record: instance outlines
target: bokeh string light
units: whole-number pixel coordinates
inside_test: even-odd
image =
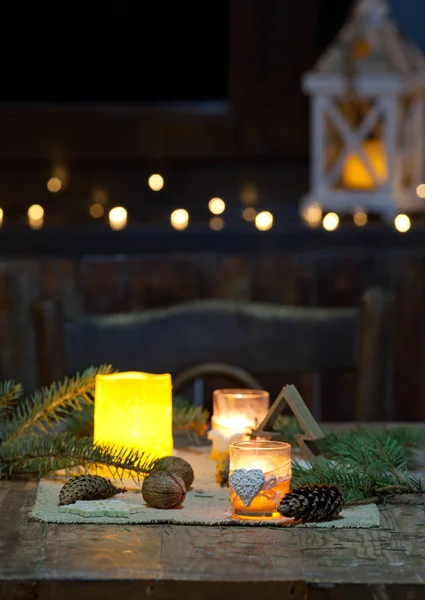
[[[160,191],[164,186],[164,181],[163,177],[159,174],[153,174],[149,177],[148,182],[148,184],[152,191]]]
[[[339,216],[335,213],[330,212],[332,213],[328,213],[324,216],[322,224],[323,224],[323,228],[327,231],[333,231],[337,229],[339,225]]]
[[[401,232],[399,233],[404,233],[408,231],[411,227],[411,222],[409,217],[405,214],[399,214],[395,217],[394,221],[394,225],[397,231]]]
[[[91,216],[96,219],[100,218],[104,216],[105,210],[103,205],[99,203],[93,203],[90,207],[89,211]]]
[[[51,193],[55,193],[59,192],[62,188],[62,182],[59,178],[55,177],[51,177],[48,181],[47,184],[47,188]]]
[[[256,209],[252,207],[248,207],[243,210],[243,211],[242,215],[244,220],[248,222],[254,222],[256,217],[257,213]]]
[[[223,229],[224,227],[224,219],[218,216],[214,216],[216,217],[211,218],[209,222],[209,227],[214,231],[219,231]]]
[[[128,214],[126,209],[122,206],[118,206],[113,208],[109,211],[109,220],[110,228],[116,231],[124,229],[126,227]]]
[[[368,216],[366,212],[359,210],[354,213],[353,218],[354,224],[359,227],[362,227],[366,225],[368,221]]]
[[[423,184],[418,185],[416,189],[417,196],[423,199],[425,199],[425,183],[421,183]]]
[[[30,228],[34,230],[38,230],[42,228],[44,224],[44,210],[42,206],[38,204],[35,204],[30,206],[27,212],[28,220],[28,224]]]
[[[209,201],[208,206],[209,209],[211,213],[215,215],[219,215],[223,213],[225,211],[226,205],[224,201],[222,199],[218,197],[214,197]]]
[[[189,223],[189,212],[185,209],[181,208],[173,211],[170,216],[170,221],[173,228],[177,230],[182,230],[186,229]]]
[[[301,213],[301,216],[303,220],[309,227],[313,228],[320,227],[322,220],[322,210],[320,204],[311,204],[304,207]]]
[[[266,231],[272,228],[274,219],[272,214],[268,211],[263,211],[259,213],[258,213],[255,218],[255,225],[258,230],[262,231]]]

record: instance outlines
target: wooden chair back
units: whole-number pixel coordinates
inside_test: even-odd
[[[269,374],[318,372],[333,369],[358,369],[358,401],[356,409],[357,418],[364,420],[375,418],[382,409],[382,396],[388,376],[389,354],[388,331],[390,300],[380,289],[372,289],[365,293],[362,306],[351,308],[292,307],[268,304],[221,301],[197,301],[151,311],[85,317],[72,321],[64,321],[61,312],[60,303],[53,299],[42,299],[35,304],[34,311],[40,384],[44,385],[92,365],[110,362],[116,370],[142,370],[148,372],[169,372],[173,374],[174,391],[177,392],[192,379],[213,374],[230,376],[239,386],[257,388],[261,387],[261,378]]]

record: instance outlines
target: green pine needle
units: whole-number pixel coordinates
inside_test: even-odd
[[[202,436],[206,432],[209,416],[208,411],[202,407],[193,405],[185,398],[177,396],[173,401],[173,430],[186,431],[193,434]]]
[[[317,483],[337,484],[340,488],[347,504],[371,498],[375,499],[386,493],[421,493],[422,489],[421,481],[408,477],[407,462],[408,452],[399,440],[389,431],[366,429],[359,429],[337,433],[327,436],[322,442],[322,448],[327,456],[313,459],[304,466],[294,461],[293,468],[292,485],[296,486]]]
[[[110,373],[112,369],[110,365],[103,365],[97,368],[91,367],[81,374],[77,373],[74,377],[66,378],[61,383],[54,383],[50,386],[36,392],[29,398],[17,405],[11,420],[6,426],[2,434],[3,441],[12,441],[24,433],[36,431],[47,432],[54,423],[66,420],[70,410],[81,410],[85,405],[93,403],[94,388],[96,375]]]
[[[14,410],[16,405],[16,401],[20,398],[23,392],[21,384],[19,384],[12,380],[9,380],[4,382],[0,382],[0,422],[4,420],[11,415]]]
[[[79,468],[86,472],[98,465],[106,465],[114,476],[121,470],[127,470],[132,472],[135,477],[149,473],[155,465],[158,460],[148,454],[113,445],[103,447],[94,445],[92,438],[76,438],[67,434],[46,435],[34,434],[20,437],[0,445],[0,477],[10,477],[20,475],[42,476],[62,469],[69,471]]]

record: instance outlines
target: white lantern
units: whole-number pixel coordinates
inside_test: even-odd
[[[335,41],[319,60],[312,72],[306,74],[303,79],[303,89],[311,95],[311,177],[310,192],[301,202],[301,210],[304,214],[311,205],[320,206],[323,212],[350,213],[360,210],[381,214],[385,218],[390,218],[401,212],[417,212],[425,209],[425,201],[416,194],[417,185],[424,182],[424,115],[425,59],[417,47],[402,37],[391,18],[386,0],[360,0],[355,4],[352,14]]]

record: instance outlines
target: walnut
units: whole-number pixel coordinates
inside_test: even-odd
[[[194,472],[192,466],[185,460],[181,458],[172,456],[168,456],[160,459],[157,463],[155,467],[154,471],[164,471],[176,474],[180,476],[183,480],[187,489],[189,489],[193,483],[194,479]]]
[[[163,509],[178,508],[183,502],[186,496],[186,487],[182,478],[178,475],[164,471],[151,472],[152,473],[145,478],[142,487],[142,494],[145,501],[148,505],[154,508]]]

